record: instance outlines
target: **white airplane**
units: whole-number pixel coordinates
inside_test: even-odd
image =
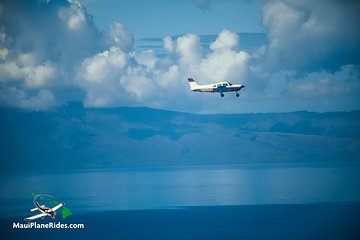
[[[224,92],[231,92],[235,91],[236,92],[236,96],[239,97],[239,95],[238,91],[239,91],[246,86],[239,84],[233,84],[229,82],[221,82],[205,85],[198,85],[193,78],[188,78],[189,86],[190,84],[190,89],[191,91],[200,92],[208,92],[212,93],[219,92],[222,98],[223,96],[224,98]]]
[[[37,207],[30,210],[32,212],[38,210],[42,213],[26,218],[25,217],[25,221],[31,221],[40,218],[44,219],[45,216],[49,216],[53,219],[55,218],[56,214],[56,210],[57,210],[65,205],[64,203],[61,203],[52,208],[49,208],[44,205],[40,206],[38,202],[35,202],[35,206]]]

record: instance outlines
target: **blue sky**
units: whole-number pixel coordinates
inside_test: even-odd
[[[84,0],[83,3],[86,7],[89,13],[94,16],[95,25],[101,30],[105,30],[114,21],[119,21],[125,24],[133,33],[136,38],[160,37],[190,33],[202,34],[216,34],[220,32],[225,28],[235,32],[263,32],[264,30],[261,24],[260,2],[255,3],[248,1],[224,0],[226,1],[188,0],[181,1],[173,0],[168,1],[164,0],[145,1],[139,0],[125,0],[121,1],[107,0],[103,1],[97,0]]]
[[[264,0],[260,1],[242,0],[130,1],[68,0],[16,1],[4,0],[0,4],[0,105],[33,110],[46,110],[63,105],[70,101],[81,101],[87,107],[141,106],[197,113],[285,112],[302,110],[317,111],[348,111],[360,108],[360,33],[358,29],[360,5],[357,1]],[[192,77],[202,84],[223,81],[245,84],[246,88],[242,90],[239,99],[228,93],[223,99],[217,94],[205,94],[189,92],[187,77]],[[139,49],[145,38],[153,38],[156,43]],[[264,33],[259,35],[244,35],[243,33]]]

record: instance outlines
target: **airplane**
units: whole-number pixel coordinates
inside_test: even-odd
[[[230,92],[235,91],[236,93],[236,97],[240,97],[239,96],[238,90],[239,91],[246,86],[239,84],[233,84],[229,82],[221,82],[205,85],[198,85],[193,78],[188,78],[189,86],[190,84],[190,89],[191,91],[200,92],[208,92],[212,93],[219,92],[221,97],[224,97],[224,92]]]
[[[53,219],[55,218],[56,214],[56,210],[57,210],[65,205],[64,203],[61,203],[52,208],[49,208],[44,205],[40,206],[41,205],[37,202],[35,202],[35,206],[37,207],[30,210],[32,212],[38,210],[42,213],[23,219],[26,221],[31,221],[40,218],[44,219],[45,216],[49,216]]]

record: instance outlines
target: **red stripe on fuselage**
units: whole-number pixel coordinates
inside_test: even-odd
[[[193,91],[200,92],[213,92],[211,93],[218,92],[226,92],[237,91],[241,90],[242,87],[225,87],[221,88],[201,88],[193,90]]]
[[[201,89],[199,89],[196,91],[203,92],[216,92],[216,88],[205,88]]]

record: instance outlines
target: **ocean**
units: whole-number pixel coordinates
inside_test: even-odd
[[[360,203],[325,203],[323,204],[291,204],[269,205],[222,206],[192,207],[187,207],[179,209],[146,210],[101,211],[77,214],[61,222],[81,223],[85,225],[85,229],[12,229],[13,222],[23,220],[14,218],[8,219],[0,218],[1,239],[121,239],[125,240],[144,239],[192,239],[196,240],[205,239],[277,239],[332,239],[337,240],[342,239],[353,240],[360,239]]]
[[[2,197],[0,204],[1,236],[11,239],[37,238],[70,239],[360,239],[360,168],[356,165],[335,166],[313,165],[263,165],[224,166],[206,166],[186,168],[128,169],[95,170],[91,171],[58,172],[54,171],[34,173],[24,172],[3,173],[0,178],[0,189]],[[85,229],[13,229],[13,223],[27,223],[22,219],[34,214],[30,209],[34,207],[31,194],[50,194],[63,203],[73,212],[70,217],[62,220],[60,212],[54,220],[48,217],[37,222],[81,223],[85,225]]]

